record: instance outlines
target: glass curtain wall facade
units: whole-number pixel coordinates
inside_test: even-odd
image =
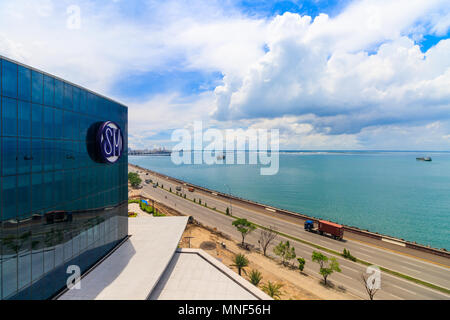
[[[128,235],[127,196],[127,107],[55,77],[0,57],[1,83],[1,127],[0,230],[0,299],[48,299],[64,288],[70,274],[67,269],[72,265],[79,266],[82,272],[88,269]],[[96,122],[113,121],[119,125],[123,133],[124,150],[121,158],[114,165],[95,162],[88,154],[87,146],[95,137],[88,135],[88,131]]]

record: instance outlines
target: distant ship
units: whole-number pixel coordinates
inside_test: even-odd
[[[432,161],[431,157],[417,157],[416,160],[423,161]]]
[[[217,160],[223,160],[227,157],[224,155],[218,155],[217,158]]]

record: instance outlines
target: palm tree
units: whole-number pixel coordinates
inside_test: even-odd
[[[237,267],[239,275],[241,275],[241,271],[244,271],[245,275],[246,273],[246,272],[244,268],[247,267],[249,262],[247,258],[242,254],[237,254],[234,259],[234,264],[231,266]]]
[[[266,293],[271,297],[278,300],[282,294],[281,290],[280,290],[283,285],[284,284],[273,283],[269,281],[268,282],[268,283],[262,287],[262,290]]]
[[[262,279],[261,271],[260,273],[257,269],[252,269],[249,275],[250,281],[253,285],[258,286],[258,285]]]

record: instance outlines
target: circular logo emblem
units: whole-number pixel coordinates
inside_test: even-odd
[[[100,155],[103,161],[107,163],[113,163],[117,162],[120,158],[122,154],[123,150],[123,137],[122,132],[119,126],[115,123],[111,121],[107,121],[100,125],[97,136],[97,143],[100,150]]]

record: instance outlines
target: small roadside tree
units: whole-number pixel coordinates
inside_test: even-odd
[[[239,232],[241,233],[242,239],[242,247],[246,246],[245,245],[245,237],[250,233],[256,229],[256,227],[250,222],[246,219],[240,218],[232,222],[232,225],[236,227]]]
[[[272,241],[274,241],[277,236],[277,235],[275,227],[269,226],[269,228],[267,229],[262,229],[260,235],[259,244],[261,247],[261,248],[263,251],[264,256],[266,256],[266,252],[268,247]]]
[[[250,271],[249,277],[250,281],[253,285],[258,286],[258,285],[262,279],[262,275],[261,272],[255,269],[254,269]]]
[[[226,215],[230,215],[229,207],[227,207],[226,210]]]
[[[324,284],[327,285],[327,278],[334,272],[341,272],[338,261],[334,257],[330,258],[329,258],[321,253],[316,251],[313,251],[312,256],[312,261],[316,262],[319,264],[320,268],[319,272],[322,276],[324,280]]]
[[[134,172],[129,172],[128,175],[128,179],[132,187],[134,188],[138,187],[141,183],[142,181],[138,174]]]
[[[233,262],[235,263],[231,266],[237,267],[239,275],[241,275],[241,271],[243,271],[246,275],[246,271],[245,269],[248,265],[249,262],[245,255],[241,254],[237,254],[234,258]]]
[[[377,283],[377,278],[369,275],[366,275],[363,271],[361,274],[361,280],[369,297],[370,300],[373,300],[375,295],[378,291],[380,287],[379,283]]]
[[[297,258],[298,263],[299,263],[298,267],[301,273],[303,273],[303,272],[306,262],[304,258],[300,257],[301,258]]]
[[[281,258],[283,265],[287,265],[289,261],[295,258],[296,257],[295,248],[290,246],[289,240],[285,242],[281,241],[274,249],[274,253]]]

